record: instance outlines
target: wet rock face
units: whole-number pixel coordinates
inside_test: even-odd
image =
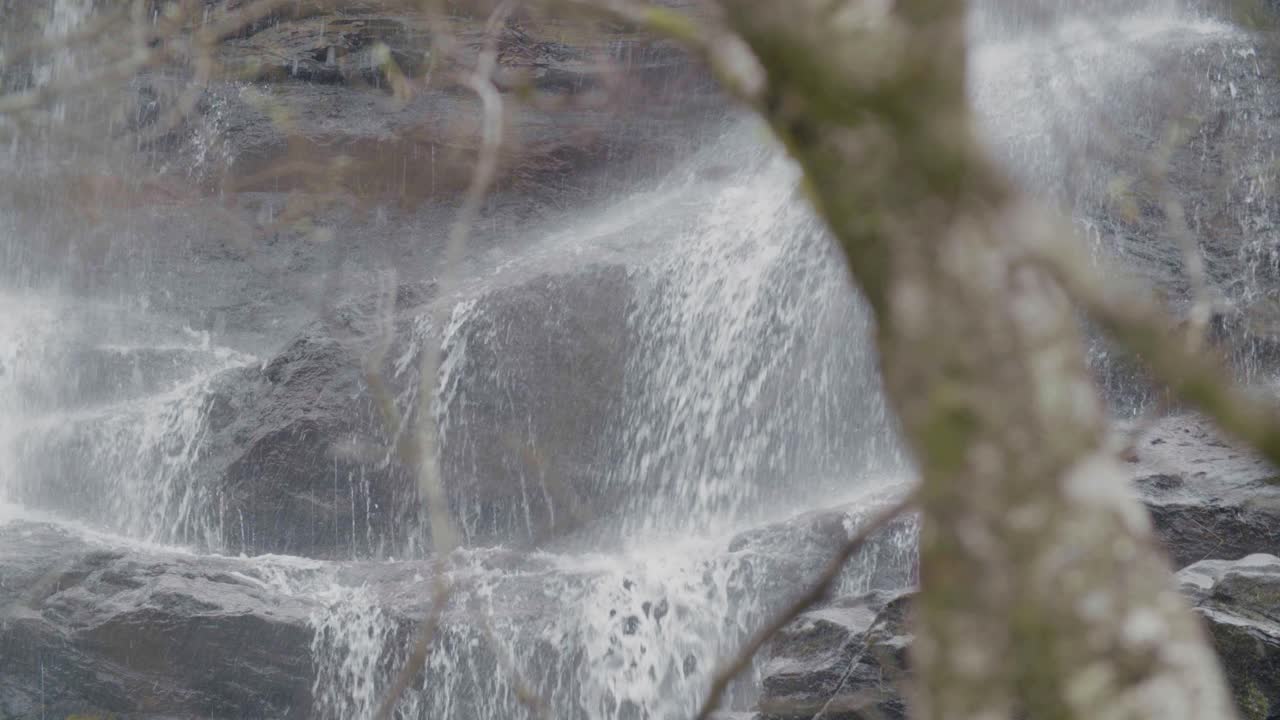
[[[254,84],[248,93],[242,83],[214,84],[204,102],[216,119],[213,132],[232,161],[209,174],[227,189],[237,191],[315,190],[316,183],[348,193],[360,204],[393,202],[409,208],[422,201],[450,198],[466,187],[479,145],[479,103],[457,80],[470,70],[483,43],[484,7],[454,9],[474,14],[448,14],[438,28],[415,2],[363,7],[358,4],[338,12],[321,4],[257,22],[219,47],[222,63]],[[614,164],[673,145],[671,133],[662,131],[667,121],[691,118],[714,103],[711,83],[674,45],[628,31],[582,33],[570,22],[517,13],[502,31],[495,82],[506,93],[511,108],[501,153],[499,187],[531,192],[607,162]],[[312,173],[272,170],[280,162],[312,167]],[[440,49],[433,48],[437,31],[448,37]],[[432,83],[422,82],[430,68]]]
[[[1254,454],[1227,441],[1205,419],[1192,415],[1178,415],[1164,418],[1137,440],[1132,464],[1136,488],[1151,513],[1156,532],[1164,542],[1176,567],[1181,568],[1206,558],[1235,559],[1254,553],[1280,550],[1280,486],[1275,483],[1278,472]]]
[[[867,520],[870,509],[849,506],[807,513],[787,520],[742,532],[732,539],[728,547],[731,552],[749,553],[765,560],[747,569],[749,582],[764,593],[785,596],[806,585],[820,572],[835,550],[843,545],[858,526]],[[840,587],[839,592],[852,595],[871,591],[890,592],[913,585],[917,579],[917,552],[918,518],[913,515],[899,518],[871,536],[861,551],[850,560],[849,566],[861,569],[858,579]]]
[[[1036,55],[1019,68],[999,66],[1000,52],[977,62],[1002,78],[977,108],[995,116],[993,152],[1009,161],[1011,171],[1039,193],[1060,202],[1072,216],[1093,253],[1158,287],[1169,299],[1173,312],[1183,314],[1190,308],[1194,269],[1187,266],[1184,238],[1202,259],[1206,298],[1214,308],[1209,338],[1223,349],[1243,376],[1251,379],[1280,360],[1276,329],[1280,327],[1275,302],[1280,269],[1280,203],[1270,190],[1276,176],[1268,157],[1280,115],[1280,90],[1271,76],[1277,54],[1272,33],[1251,33],[1234,24],[1210,18],[1213,13],[1262,5],[1257,2],[1199,3],[1200,22],[1169,23],[1160,3],[1099,1],[1100,18],[1114,12],[1110,38],[1102,40],[1084,24],[1060,23],[1062,13],[1079,14],[1081,3],[1023,3],[1014,11],[999,3],[977,3],[980,17],[988,13],[1035,38]],[[1095,358],[1107,390],[1123,405],[1152,399],[1142,374],[1110,353],[1099,352]],[[1024,79],[1025,87],[1004,82],[1011,73]],[[1065,65],[1062,46],[1077,48]],[[1144,4],[1157,11],[1143,14]]]
[[[20,39],[27,38],[41,31],[45,14],[40,4],[17,0],[0,0],[0,16],[6,19],[0,30],[0,44],[6,47],[21,46]],[[30,84],[31,62],[8,62],[0,66],[0,87],[5,91],[26,89]]]
[[[221,48],[225,60],[233,69],[259,80],[294,80],[323,83],[380,83],[385,81],[384,66],[390,61],[403,72],[414,75],[420,74],[429,55],[429,31],[425,26],[414,26],[404,18],[377,14],[371,8],[357,9],[355,13],[326,14],[316,7],[310,13],[302,11],[290,18],[276,17],[252,26],[228,41]]]
[[[290,317],[319,274],[336,274],[349,258],[353,265],[395,267],[411,278],[428,271],[421,256],[442,240],[459,195],[469,183],[480,145],[480,103],[458,80],[476,58],[490,2],[450,4],[451,57],[424,83],[433,32],[419,2],[286,2],[278,13],[251,24],[216,47],[219,67],[184,122],[137,148],[131,140],[122,157],[106,154],[104,138],[120,138],[123,126],[150,134],[177,101],[190,102],[191,67],[151,67],[121,86],[78,98],[85,140],[19,143],[42,150],[0,169],[0,206],[18,216],[12,242],[16,258],[0,274],[20,268],[41,278],[66,279],[87,290],[101,290],[137,272],[137,287],[169,311],[232,330]],[[634,178],[662,173],[700,144],[691,127],[723,119],[725,104],[706,75],[680,48],[623,28],[586,29],[571,22],[516,14],[503,33],[497,78],[506,112],[497,178],[484,214],[503,222],[551,213],[632,185]],[[0,35],[39,35],[44,3],[4,0]],[[349,254],[313,242],[315,225],[352,240]],[[206,2],[211,20],[244,2]],[[387,59],[392,60],[404,83],[390,82]],[[1,78],[4,89],[22,88],[27,80]],[[0,74],[31,74],[18,66],[5,66]],[[356,281],[352,292],[367,293],[370,285]],[[101,48],[89,46],[89,67]],[[43,152],[69,154],[50,162]]]
[[[604,266],[562,275],[541,275],[470,300],[447,344],[442,375],[445,383],[444,480],[455,517],[468,543],[537,542],[575,526],[575,514],[606,501],[593,491],[606,461],[602,442],[612,406],[621,390],[626,353],[627,275],[621,266]],[[413,470],[389,449],[392,442],[364,373],[372,339],[343,329],[340,321],[314,324],[265,365],[229,372],[208,402],[211,425],[202,466],[221,501],[217,510],[223,548],[232,552],[292,554],[332,558],[402,555],[426,530],[421,526]],[[421,331],[424,305],[398,312],[398,334],[380,374],[401,413],[413,420],[421,343],[443,341],[437,333]]]
[[[1180,222],[1204,255],[1208,282],[1229,299],[1245,301],[1249,284],[1274,279],[1274,250],[1280,206],[1271,194],[1256,191],[1257,183],[1270,183],[1272,172],[1262,160],[1273,141],[1275,123],[1280,114],[1280,90],[1268,76],[1267,39],[1214,20],[1163,27],[1158,14],[1119,22],[1117,42],[1127,42],[1124,67],[1093,66],[1095,75],[1065,99],[1046,97],[1050,107],[1068,102],[1089,121],[1079,126],[1053,125],[1061,133],[1056,143],[1063,174],[1049,177],[1063,185],[1057,189],[1123,263],[1181,296],[1188,292],[1183,253],[1176,234]],[[1035,153],[1035,148],[1020,148],[1031,136],[1012,137],[1019,152]],[[1086,57],[1084,63],[1100,62],[1100,57]],[[1157,166],[1152,163],[1156,154],[1165,159]],[[1184,217],[1172,216],[1174,206]]]
[[[1206,421],[1194,415],[1175,415],[1162,419],[1139,437],[1132,460],[1135,488],[1152,514],[1155,530],[1169,549],[1185,594],[1205,619],[1244,718],[1251,720],[1273,720],[1280,716],[1280,557],[1280,493],[1274,469],[1257,457],[1226,442]],[[825,706],[823,716],[850,720],[905,717],[899,684],[908,665],[905,651],[911,636],[905,620],[911,595],[879,590],[866,594],[854,593],[800,616],[775,639],[763,675],[759,707],[761,720],[795,720],[812,717]],[[776,541],[786,533],[821,536],[825,523],[797,519],[755,539],[747,532],[738,543]]]
[[[94,537],[47,523],[13,521],[0,525],[0,659],[0,719],[82,714],[156,718],[334,718],[367,717],[404,657],[416,627],[432,610],[435,560],[327,562],[278,557],[244,558],[193,554]],[[718,585],[706,576],[725,574],[723,589],[762,617],[776,611],[788,594],[769,591],[755,607],[756,570],[787,576],[812,576],[848,534],[832,532],[816,547],[789,547],[795,528],[781,522],[757,529],[753,542],[697,559],[679,577],[652,568],[647,560],[621,567],[566,555],[495,548],[458,551],[446,561],[454,591],[444,614],[427,680],[408,694],[424,717],[507,717],[520,711],[504,679],[509,670],[493,652],[491,632],[518,663],[527,683],[572,718],[597,717],[580,703],[585,663],[609,664],[605,678],[643,684],[651,671],[675,684],[659,692],[689,692],[739,639],[708,645],[687,634],[702,626],[726,630],[725,617],[745,617],[729,596],[707,606],[686,591],[689,581],[714,594]],[[889,619],[896,595],[880,592],[870,614]],[[800,632],[795,639],[796,653],[822,641]],[[886,630],[874,647],[891,648],[898,630]]]
[[[610,506],[600,482],[607,468],[607,431],[622,394],[628,344],[626,318],[631,292],[627,271],[621,266],[600,266],[572,275],[545,275],[481,298],[450,342],[446,365],[458,364],[445,390],[444,464],[452,489],[458,521],[470,542],[529,542],[564,533]]]
[[[382,44],[405,74],[425,70],[409,54],[431,49],[419,3],[354,3],[302,2],[227,39],[219,50],[228,67],[258,69],[251,82],[211,83],[189,125],[147,152],[157,163],[185,171],[179,180],[160,175],[155,187],[105,174],[15,181],[28,215],[54,218],[47,228],[13,234],[30,240],[34,265],[60,278],[71,255],[86,268],[84,282],[137,286],[149,304],[262,360],[222,374],[206,394],[202,425],[188,434],[181,487],[198,484],[207,497],[192,507],[201,529],[190,533],[147,527],[141,535],[236,553],[287,553],[329,558],[401,555],[414,536],[423,536],[412,472],[386,454],[389,437],[363,377],[370,339],[368,323],[353,330],[329,315],[361,302],[389,271],[406,283],[434,276],[456,196],[474,167],[477,104],[471,92],[444,81],[397,98],[388,85],[385,66],[368,63]],[[535,271],[475,299],[477,309],[459,330],[458,369],[444,451],[451,503],[471,542],[538,541],[575,522],[576,506],[593,496],[605,431],[626,358],[625,321],[631,290],[623,267],[581,268],[576,261],[538,279]],[[555,28],[518,16],[503,35],[500,78],[510,113],[500,178],[471,241],[474,254],[526,241],[521,222],[609,190],[591,179],[605,162],[615,183],[623,161],[665,169],[664,152],[696,141],[671,127],[720,104],[679,50],[626,31],[581,35],[583,45],[568,46]],[[66,360],[78,370],[72,382],[32,389],[37,404],[106,400],[167,390],[186,367],[177,353],[120,359],[92,346]],[[100,446],[94,428],[48,439],[48,457],[24,502],[86,517],[101,505],[102,462],[81,462]],[[394,350],[384,369],[403,411],[414,406],[416,357],[400,370],[392,366],[415,341],[415,321],[435,299],[428,288],[396,307]],[[161,105],[179,94],[184,78],[156,70],[134,82]],[[482,18],[455,18],[463,64],[475,54]],[[601,57],[618,66],[625,91],[599,102]],[[523,105],[514,90],[530,84],[544,104]],[[331,233],[292,227],[293,209]],[[342,197],[337,208],[307,204],[331,192]],[[66,213],[47,206],[63,197],[77,199]],[[147,448],[164,465],[169,447]],[[486,276],[493,268],[483,261],[469,271]],[[320,170],[321,181],[291,169]],[[212,11],[238,4],[209,2]],[[79,245],[54,254],[59,242]]]
[[[798,720],[819,715],[837,720],[858,720],[865,718],[905,719],[906,712],[898,684],[906,678],[906,650],[911,638],[906,626],[906,612],[911,594],[879,592],[860,597],[846,598],[800,616],[773,640],[769,661],[765,666],[759,707],[761,720]]]
[[[107,713],[128,717],[161,716],[310,718],[309,603],[271,590],[268,578],[241,560],[164,553],[157,556],[97,545],[52,526],[15,522],[0,527],[0,639],[0,717],[11,718]]]
[[[1198,611],[1204,618],[1231,685],[1244,720],[1273,720],[1280,715],[1280,559],[1273,555],[1256,554],[1233,561],[1209,560],[1194,564],[1179,573],[1184,591],[1192,598]]]
[[[388,271],[407,283],[434,276],[458,191],[469,181],[476,154],[478,105],[471,91],[453,84],[458,69],[475,58],[484,17],[452,17],[459,67],[438,67],[437,81],[402,94],[391,87],[384,47],[400,73],[420,76],[432,47],[420,2],[295,3],[225,39],[217,53],[237,82],[211,81],[188,123],[143,152],[148,181],[132,182],[117,170],[13,181],[24,216],[38,217],[15,266],[62,278],[68,265],[84,266],[84,287],[130,286],[151,297],[145,303],[262,360],[220,375],[204,399],[204,422],[189,434],[181,487],[197,484],[208,494],[194,506],[201,532],[171,534],[147,527],[145,536],[235,553],[286,553],[329,558],[401,555],[413,537],[423,537],[412,472],[386,454],[391,440],[368,391],[363,365],[370,349],[367,325],[352,330],[324,314],[367,297]],[[476,300],[476,312],[459,330],[457,381],[464,390],[451,396],[444,453],[451,503],[471,542],[536,541],[573,522],[576,506],[593,496],[603,434],[626,357],[625,317],[631,290],[622,267],[577,268],[509,283]],[[609,192],[595,171],[608,163],[612,183],[635,178],[617,169],[633,160],[640,173],[669,167],[663,156],[697,142],[684,123],[721,106],[708,81],[677,48],[624,29],[565,35],[559,22],[517,15],[503,33],[498,78],[509,112],[500,176],[471,241],[474,254],[526,240],[521,223]],[[80,461],[102,445],[90,430],[48,440],[48,477],[33,478],[29,504],[90,517],[102,496],[93,492],[104,464]],[[87,346],[74,382],[39,389],[39,404],[148,394],[173,385],[166,371],[174,357],[144,358],[143,382],[136,382],[138,352],[125,362]],[[416,358],[399,370],[392,366],[415,341],[415,321],[435,299],[429,289],[396,307],[394,350],[384,369],[403,411],[414,406]],[[128,94],[146,95],[152,111],[182,94],[185,71],[156,68],[135,79]],[[0,17],[24,17],[38,4],[0,0]],[[244,3],[209,1],[212,15]],[[302,217],[331,233],[293,226]],[[149,448],[164,465],[168,447]],[[618,75],[601,76],[601,65],[617,66]],[[494,269],[481,261],[477,276]]]
[[[411,485],[407,472],[381,459],[384,454],[361,449],[386,447],[387,440],[363,383],[361,359],[349,348],[314,326],[261,368],[232,371],[209,401],[209,413],[215,429],[206,445],[209,456],[203,463],[221,498],[221,538],[226,550],[251,554],[274,553],[327,557],[351,557],[375,553],[392,543],[406,510],[412,511],[411,499],[404,494]]]

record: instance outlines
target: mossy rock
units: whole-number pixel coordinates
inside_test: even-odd
[[[1180,573],[1186,591],[1191,595],[1205,620],[1216,651],[1220,658],[1241,714],[1247,720],[1275,720],[1280,717],[1280,558],[1270,555],[1255,554],[1235,561],[1209,560],[1194,564]]]

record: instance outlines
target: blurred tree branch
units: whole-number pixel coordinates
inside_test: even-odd
[[[431,615],[418,630],[409,658],[397,674],[375,716],[376,720],[389,720],[404,690],[422,671],[439,624],[439,617],[451,594],[445,568],[447,556],[459,543],[443,482],[439,432],[434,406],[445,328],[452,305],[442,304],[431,320],[441,337],[424,342],[419,378],[418,407],[416,413],[416,465],[419,491],[427,512],[437,567]],[[452,298],[457,286],[457,275],[471,230],[477,219],[486,195],[494,181],[503,134],[503,101],[493,82],[501,33],[515,5],[515,0],[503,0],[494,10],[486,25],[484,46],[467,83],[482,102],[482,147],[466,194],[450,229],[439,272],[440,298]]]
[[[1105,446],[1105,416],[1085,363],[1083,342],[1068,300],[1048,274],[1020,263],[1018,241],[1045,233],[1047,222],[1028,206],[988,159],[975,138],[966,90],[965,3],[958,0],[903,0],[894,4],[805,0],[785,4],[724,0],[725,22],[754,52],[767,78],[758,101],[748,102],[764,117],[802,168],[809,196],[836,236],[875,314],[886,386],[922,471],[921,581],[917,615],[915,714],[922,718],[1229,718],[1235,713],[1204,633],[1177,593],[1146,518]]]

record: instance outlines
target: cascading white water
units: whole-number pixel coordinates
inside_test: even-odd
[[[701,212],[681,229],[675,252],[656,263],[658,280],[632,314],[646,350],[632,359],[627,452],[611,480],[653,489],[627,505],[638,522],[629,531],[696,530],[720,522],[733,526],[768,495],[770,479],[794,483],[795,456],[790,455],[784,428],[812,427],[839,404],[828,397],[846,385],[838,382],[865,372],[865,354],[844,365],[823,366],[836,350],[801,364],[817,373],[809,378],[789,373],[788,360],[830,322],[831,306],[847,303],[846,337],[866,329],[811,217],[793,196],[794,172],[785,162],[756,161],[748,172],[697,197]],[[1058,18],[978,24],[981,41],[975,49],[973,95],[991,142],[1016,175],[1027,180],[1047,201],[1065,203],[1085,229],[1091,229],[1097,194],[1112,178],[1076,175],[1074,153],[1124,130],[1103,124],[1094,114],[1123,106],[1128,95],[1145,86],[1161,53],[1195,53],[1221,42],[1248,62],[1247,37],[1220,21],[1173,11],[1172,3],[1152,3],[1141,8],[1127,7],[1105,34],[1097,31],[1097,16],[1086,18],[1051,4]],[[689,708],[678,703],[654,703],[645,678],[629,676],[622,660],[621,685],[608,663],[587,663],[611,691],[591,708],[597,717],[620,717],[627,697],[642,717],[678,717]],[[882,416],[871,414],[881,444],[859,452],[845,444],[851,466],[873,471],[878,460],[893,456],[891,435]],[[781,403],[766,390],[772,382],[789,383],[804,400]],[[807,479],[821,489],[823,471],[848,478],[849,466],[824,467],[818,462]],[[1084,237],[1112,254],[1114,236],[1095,233]],[[1210,77],[1210,96],[1220,87],[1238,92],[1231,78]],[[572,615],[587,618],[604,608],[593,600]],[[1089,107],[1073,113],[1063,105],[1074,100]],[[1159,126],[1159,113],[1144,119],[1148,126]],[[1177,247],[1151,249],[1151,253],[1178,253]],[[812,445],[796,455],[812,455]],[[712,638],[734,636],[723,630]],[[713,654],[722,648],[702,645]]]
[[[796,584],[821,569],[828,550],[797,540],[808,532],[807,523],[799,522],[792,537],[785,532],[699,540],[681,536],[609,553],[580,551],[512,557],[502,549],[461,551],[452,555],[447,575],[455,590],[427,662],[425,676],[399,706],[399,717],[510,718],[529,714],[521,693],[531,693],[562,718],[676,718],[689,716],[703,699],[713,671],[793,592]],[[405,656],[411,624],[388,598],[404,591],[370,588],[339,583],[319,590],[325,610],[312,617],[317,633],[311,649],[318,668],[315,689],[320,716],[327,718],[369,718]],[[850,593],[901,587],[910,582],[915,527],[905,522],[878,548],[862,552],[842,579],[842,591]],[[883,495],[867,494],[835,517],[850,533],[885,500]],[[754,693],[754,677],[735,689],[740,704],[748,704]],[[413,589],[421,604],[432,581],[419,577]]]
[[[225,372],[258,362],[253,356],[217,342],[207,330],[191,330],[191,318],[175,317],[154,309],[152,298],[174,293],[174,289],[145,287],[149,275],[147,246],[129,221],[111,226],[120,237],[103,237],[95,222],[61,225],[66,208],[55,204],[0,209],[0,378],[0,500],[55,510],[130,538],[219,549],[226,519],[219,516],[220,492],[197,479],[203,439],[210,420],[211,385]],[[69,101],[53,105],[47,137],[34,134],[28,143],[11,142],[0,161],[2,175],[35,188],[59,174],[90,181],[107,177],[92,175],[110,158],[63,148],[52,138],[69,113],[86,114],[85,107]],[[34,86],[70,82],[100,59],[71,47],[40,57],[29,70]],[[51,0],[42,30],[49,43],[73,34],[91,20],[97,8],[93,0]],[[85,288],[85,268],[117,254],[137,258],[135,273],[121,274],[99,287]],[[111,203],[75,195],[72,185],[57,187],[93,221]],[[70,238],[70,226],[83,235]]]
[[[1220,20],[1147,12],[1115,18],[1104,28],[1087,16],[1071,16],[1053,24],[976,47],[972,55],[971,93],[991,146],[1021,180],[1032,183],[1040,196],[1069,202],[1093,195],[1115,177],[1105,177],[1115,166],[1092,167],[1089,160],[1103,160],[1126,140],[1121,123],[1133,117],[1148,126],[1160,123],[1162,109],[1154,103],[1127,104],[1130,99],[1163,100],[1157,69],[1173,50],[1202,47],[1206,42],[1225,37],[1242,37],[1236,29]]]
[[[763,131],[748,125],[722,139],[714,160],[738,168],[724,183],[691,183],[696,211],[678,227],[672,249],[639,273],[640,296],[631,319],[640,342],[628,365],[628,383],[618,438],[622,461],[612,471],[610,482],[637,488],[623,514],[630,530],[701,531],[738,527],[767,508],[785,511],[827,502],[905,471],[878,384],[866,315],[851,287],[844,266],[815,216],[798,197],[798,173],[790,162],[754,139]]]
[[[1,297],[7,320],[0,325],[0,346],[7,348],[0,361],[0,470],[7,499],[37,506],[53,506],[123,535],[153,541],[219,548],[222,531],[216,490],[199,481],[198,467],[209,410],[210,384],[222,372],[249,364],[255,359],[233,350],[212,345],[207,335],[180,330],[167,332],[146,323],[134,328],[118,325],[120,309],[104,304],[90,310],[79,300],[46,292]]]
[[[619,500],[580,537],[513,559],[502,549],[464,548],[445,563],[456,590],[422,680],[399,706],[399,717],[510,718],[525,715],[518,679],[544,700],[555,718],[685,718],[705,692],[713,668],[823,560],[820,552],[783,532],[772,545],[739,533],[758,523],[837,504],[847,531],[909,478],[876,378],[867,317],[823,229],[798,193],[798,172],[750,122],[708,139],[708,148],[654,187],[575,219],[508,264],[586,265],[594,255],[582,249],[600,241],[626,260],[631,298],[626,330],[634,339],[615,413],[606,417],[609,464],[596,468],[596,490]],[[211,382],[259,360],[153,311],[136,297],[86,313],[86,298],[15,281],[0,297],[0,490],[5,500],[47,505],[124,536],[220,550],[241,519],[222,515],[218,488],[203,483],[200,467],[210,416]],[[1255,92],[1225,72],[1250,63],[1248,38],[1231,26],[1164,3],[1043,1],[1011,10],[1008,3],[979,3],[974,15],[973,98],[990,144],[1015,174],[1044,197],[1071,210],[1102,252],[1167,263],[1177,250],[1132,242],[1098,217],[1121,160],[1095,163],[1092,153],[1127,125],[1151,133],[1163,119],[1132,108],[1132,94],[1148,99],[1159,58],[1206,52],[1223,55],[1201,94]],[[276,592],[317,602],[311,621],[315,713],[326,718],[370,718],[406,654],[414,620],[425,614],[431,578],[387,588],[343,563],[254,561]],[[474,277],[451,303],[451,324],[438,333],[421,321],[412,346],[393,365],[397,376],[412,374],[422,342],[445,343],[438,417],[446,443],[464,443],[473,417],[456,410],[467,407],[474,339],[497,342],[481,299],[500,285],[505,267]],[[544,480],[521,474],[518,498],[496,516],[461,498],[456,508],[465,537],[506,530],[513,540],[531,535],[533,507],[555,505]],[[853,562],[841,589],[851,593],[910,581],[914,528],[904,525],[879,549]],[[1260,275],[1276,264],[1274,250],[1257,247],[1250,267]],[[413,408],[419,386],[409,382],[398,404]],[[1264,174],[1245,180],[1250,192],[1267,193]],[[23,258],[16,243],[3,243],[0,258]],[[741,708],[751,702],[749,682],[735,694]],[[1246,303],[1262,284],[1255,281],[1237,294]],[[422,551],[410,537],[396,553]],[[475,446],[466,459],[493,451]]]
[[[642,249],[631,275],[637,294],[627,322],[638,350],[628,359],[620,420],[608,436],[618,455],[600,485],[622,501],[587,537],[589,549],[604,539],[609,552],[575,547],[535,557],[535,568],[483,570],[483,557],[466,555],[449,574],[462,587],[451,611],[472,617],[442,626],[421,685],[401,706],[401,717],[522,717],[516,677],[546,701],[559,718],[671,718],[687,716],[702,699],[714,668],[790,593],[796,580],[770,581],[784,567],[820,568],[824,551],[805,544],[805,531],[760,544],[733,536],[765,518],[781,518],[807,508],[849,504],[845,531],[900,488],[907,477],[878,388],[865,317],[842,266],[813,215],[796,196],[797,172],[772,147],[760,144],[761,128],[739,122],[689,164],[635,200],[646,212],[627,201],[589,215],[536,250],[557,258],[594,243],[623,242]],[[317,696],[323,716],[368,718],[404,651],[406,629],[362,588],[339,588],[327,612],[316,615]],[[466,415],[450,416],[446,408],[467,408],[468,383],[494,379],[469,372],[472,342],[490,343],[495,332],[483,304],[472,297],[456,304],[442,338],[446,346],[438,410],[446,444],[467,433]],[[865,553],[843,581],[850,592],[905,584],[910,578],[914,532],[908,527],[875,552]],[[516,600],[509,589],[526,572],[537,578],[533,598]],[[529,510],[528,494],[547,491],[523,477],[513,516]],[[412,347],[394,366],[402,374],[417,364]],[[470,505],[458,508],[465,535],[473,535]],[[416,342],[442,342],[419,321]],[[400,404],[412,407],[418,390],[411,384]],[[734,168],[708,182],[705,168]],[[750,683],[739,690],[740,703],[751,701]]]
[[[1269,189],[1274,161],[1272,116],[1279,100],[1265,79],[1257,39],[1203,3],[1154,0],[1130,3],[1101,3],[1109,12],[1060,5],[1046,15],[1044,8],[1001,14],[993,4],[980,3],[974,25],[988,41],[974,46],[970,91],[988,143],[1016,179],[1070,217],[1095,261],[1103,268],[1120,267],[1165,292],[1173,312],[1184,315],[1193,299],[1212,308],[1220,340],[1226,340],[1242,380],[1264,380],[1263,359],[1276,325],[1272,307],[1277,239]],[[1089,350],[1104,390],[1119,413],[1136,412],[1151,400],[1149,387],[1125,360],[1097,339]],[[1196,280],[1195,263],[1203,264],[1203,278]],[[1195,284],[1204,286],[1192,299]]]

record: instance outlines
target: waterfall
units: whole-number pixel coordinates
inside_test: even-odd
[[[636,528],[692,531],[740,525],[766,508],[789,511],[831,501],[905,472],[878,383],[868,320],[840,258],[815,217],[798,196],[798,173],[788,161],[739,137],[761,131],[750,125],[721,140],[719,163],[739,163],[738,171],[723,183],[693,185],[687,192],[696,211],[678,229],[671,251],[640,273],[641,295],[631,317],[640,346],[628,363],[628,382],[618,437],[622,462],[612,470],[610,482],[639,487],[623,513]]]
[[[326,397],[305,397],[286,409],[308,418],[324,402],[359,416],[307,468],[328,468],[276,492],[302,504],[311,485],[331,486],[334,506],[316,509],[309,532],[349,532],[349,545],[313,561],[262,554],[243,561],[269,591],[310,605],[311,696],[316,717],[370,719],[406,656],[417,622],[429,612],[435,563],[412,510],[397,476],[358,364],[379,322],[395,337],[386,363],[396,406],[410,419],[423,386],[414,375],[428,342],[444,348],[436,402],[453,513],[466,543],[440,563],[453,590],[421,680],[406,693],[398,717],[510,718],[528,715],[522,684],[532,689],[555,718],[686,718],[705,694],[716,666],[823,564],[831,547],[908,486],[913,473],[880,387],[869,314],[821,223],[803,199],[798,171],[756,121],[732,116],[696,130],[702,147],[631,190],[537,220],[504,215],[500,201],[480,225],[453,297],[414,287],[371,287],[383,276],[428,285],[438,266],[362,250],[363,234],[382,237],[381,220],[341,218],[292,247],[273,235],[253,255],[208,242],[220,222],[175,208],[108,208],[72,236],[52,205],[0,207],[0,521],[49,515],[123,543],[147,540],[209,557],[255,552],[246,512],[276,478],[253,468],[231,484],[230,469],[213,461],[263,439],[238,425],[241,395],[286,393],[291,350],[336,327],[350,333],[323,346],[325,364],[297,371],[322,376]],[[1270,204],[1270,110],[1280,107],[1257,80],[1255,47],[1244,30],[1174,0],[974,3],[970,91],[985,141],[1019,183],[1071,216],[1098,263],[1125,263],[1187,301],[1182,250],[1150,225],[1135,157],[1151,155],[1171,126],[1195,117],[1173,165],[1180,178],[1227,170],[1224,213],[1205,182],[1183,203],[1206,258],[1215,301],[1258,320],[1280,266]],[[854,560],[840,582],[843,593],[900,588],[912,582],[915,526],[907,520]],[[541,385],[537,373],[580,358],[548,342],[587,343],[565,302],[600,303],[611,336],[565,382]],[[183,161],[194,166],[226,151],[219,134],[237,131],[224,99],[215,98]],[[39,169],[42,178],[71,163],[52,139],[48,145],[0,154],[3,176]],[[1196,155],[1196,136],[1235,132],[1255,153],[1241,159]],[[93,3],[55,0],[45,30],[53,38],[83,23]],[[85,62],[65,53],[31,73],[37,86]],[[1092,348],[1113,395],[1139,392],[1111,372],[1104,345]],[[750,677],[729,693],[732,707],[748,708],[755,692]],[[576,372],[617,382],[599,399],[597,385],[573,384]],[[272,218],[287,201],[264,191],[258,212]],[[1211,113],[1226,98],[1245,109],[1227,120]],[[403,290],[409,310],[365,322],[395,302]],[[444,224],[434,215],[404,223],[405,233]],[[593,438],[568,459],[569,431]],[[279,430],[289,442],[324,425]],[[355,288],[327,284],[340,269]],[[544,543],[539,529],[571,526]]]

